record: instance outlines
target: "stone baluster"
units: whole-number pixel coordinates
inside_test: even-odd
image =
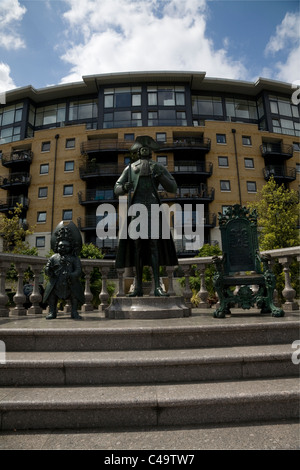
[[[90,289],[90,282],[91,274],[93,271],[93,266],[85,266],[87,265],[83,266],[83,270],[85,275],[85,292],[84,290],[85,302],[81,308],[82,312],[88,312],[93,311],[93,305],[92,303],[93,295]]]
[[[168,279],[168,292],[169,296],[175,296],[175,292],[173,282],[174,267],[172,266],[166,266],[166,270]]]
[[[9,315],[9,309],[7,305],[9,299],[6,293],[5,288],[5,280],[7,271],[10,267],[10,263],[2,262],[0,264],[0,317],[8,317]]]
[[[102,311],[103,311],[108,307],[108,303],[109,295],[107,289],[107,279],[110,268],[108,267],[101,267],[102,281],[102,288],[100,294],[99,293],[99,298],[101,302],[99,306],[99,310]]]
[[[39,277],[42,269],[42,265],[36,264],[32,264],[31,268],[33,272],[34,276],[33,290],[30,296],[29,295],[29,299],[32,304],[31,306],[28,310],[28,314],[42,314],[43,308],[39,305],[42,301],[42,296],[39,289]]]
[[[281,257],[280,256],[279,261],[283,266],[283,270],[285,277],[285,286],[282,292],[283,296],[286,300],[282,307],[284,308],[282,309],[289,311],[293,310],[297,310],[300,308],[299,307],[298,303],[294,301],[295,295],[296,295],[296,291],[292,288],[291,284],[290,273],[290,264],[292,261],[292,257]]]
[[[124,277],[125,269],[117,269],[118,281],[118,292],[116,296],[119,297],[123,297],[125,296],[124,285]]]
[[[23,304],[25,303],[26,299],[26,297],[23,291],[23,281],[24,273],[28,266],[24,264],[20,263],[15,263],[18,275],[17,287],[17,291],[13,298],[15,305],[14,309],[12,309],[12,314],[14,315],[21,316],[26,315],[27,311]]]
[[[210,306],[211,305],[207,302],[208,296],[208,292],[206,288],[205,279],[205,272],[206,266],[205,264],[201,264],[197,266],[200,272],[200,289],[197,295],[200,299],[200,302],[198,306],[200,308],[209,308]]]
[[[190,265],[181,265],[181,267],[182,267],[185,279],[185,288],[183,292],[184,301],[188,307],[191,307],[191,301],[192,293],[189,282],[190,272]]]

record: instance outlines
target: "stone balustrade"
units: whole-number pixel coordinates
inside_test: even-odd
[[[47,262],[47,258],[37,256],[17,255],[5,253],[0,253],[0,317],[6,317],[10,315],[14,315],[18,316],[43,313],[40,305],[42,301],[42,296],[39,289],[40,282],[43,281],[43,270]],[[109,300],[109,294],[107,288],[107,282],[110,270],[114,267],[114,260],[98,259],[94,260],[82,259],[82,267],[85,277],[85,304],[80,308],[84,312],[89,312],[93,310],[92,300],[93,296],[90,287],[90,277],[94,267],[100,271],[102,279],[102,287],[99,297],[99,310],[102,311],[108,306]],[[199,301],[198,308],[209,308],[208,297],[208,293],[205,283],[205,273],[207,266],[212,265],[212,257],[204,257],[202,258],[188,258],[179,260],[179,265],[182,270],[185,280],[185,285],[182,292],[185,302],[189,306],[191,306],[192,289],[190,288],[189,277],[193,273],[195,265],[200,277],[200,289],[198,293]],[[282,292],[283,297],[285,301],[283,305],[283,310],[298,310],[300,305],[295,301],[296,291],[291,287],[290,270],[290,264],[295,259],[300,260],[300,247],[287,248],[262,252],[261,254],[265,253],[270,254],[272,261],[278,260],[282,265],[285,278],[285,286]],[[8,292],[9,284],[6,278],[7,272],[13,263],[17,272],[16,292],[13,298],[14,307],[8,308]],[[24,273],[29,266],[33,274],[33,289],[29,299],[32,305],[26,310],[25,303],[26,297],[23,291],[24,277]],[[117,296],[125,296],[125,270],[117,270],[117,288],[115,294]],[[174,287],[174,267],[166,267],[168,292],[172,296],[176,295]]]

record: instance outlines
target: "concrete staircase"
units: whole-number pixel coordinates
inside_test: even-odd
[[[219,321],[210,317],[155,321],[93,321],[87,313],[83,322],[75,322],[69,319],[47,323],[44,319],[21,319],[7,326],[2,324],[0,330],[0,338],[6,345],[6,363],[0,366],[0,402],[1,430],[26,429],[68,429],[161,426],[174,426],[215,423],[235,423],[287,419],[297,419],[299,415],[299,366],[292,363],[292,343],[299,338],[299,317],[285,317],[281,319],[266,317],[234,317]]]

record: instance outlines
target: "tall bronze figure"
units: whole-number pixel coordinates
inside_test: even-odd
[[[85,302],[83,286],[80,281],[81,271],[81,262],[78,256],[81,250],[82,244],[81,234],[75,224],[71,222],[66,226],[60,221],[53,234],[51,240],[51,247],[55,253],[48,261],[45,268],[45,274],[49,277],[49,281],[46,286],[43,300],[49,304],[49,313],[45,319],[55,319],[57,316],[57,304],[60,299],[65,300],[70,299],[71,305],[71,318],[76,319],[81,319],[81,316],[77,313],[78,304]]]
[[[136,270],[136,283],[134,291],[129,296],[143,296],[142,285],[143,266],[152,266],[155,285],[154,296],[163,296],[168,295],[160,288],[159,271],[159,266],[176,266],[178,261],[174,244],[171,234],[168,238],[151,238],[151,224],[152,204],[160,205],[160,200],[158,192],[158,186],[160,185],[168,192],[175,193],[177,189],[177,185],[174,179],[164,166],[156,162],[151,159],[152,150],[159,150],[158,144],[150,136],[139,136],[136,140],[130,151],[138,153],[138,160],[127,166],[118,180],[115,185],[114,191],[116,196],[128,194],[130,204],[143,204],[147,210],[148,218],[145,222],[148,227],[148,237],[134,240],[128,236],[127,239],[120,239],[119,244],[116,261],[116,268],[132,267],[134,266]]]

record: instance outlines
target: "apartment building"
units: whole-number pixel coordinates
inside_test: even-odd
[[[293,98],[293,90],[290,84],[260,78],[256,83],[209,78],[202,72],[136,72],[97,75],[84,77],[81,82],[35,89],[31,86],[15,89],[6,93],[6,103],[0,106],[0,215],[4,216],[19,202],[23,204],[22,222],[34,227],[34,234],[29,237],[30,244],[37,247],[41,256],[49,252],[51,232],[61,220],[74,222],[79,226],[85,243],[93,243],[102,248],[107,257],[115,257],[117,239],[99,240],[95,231],[99,218],[96,212],[99,204],[108,203],[118,209],[118,202],[113,193],[114,184],[130,160],[130,148],[138,135],[149,135],[159,143],[160,149],[153,154],[153,159],[165,165],[175,178],[178,186],[176,195],[160,191],[162,201],[170,205],[175,202],[182,206],[188,204],[194,218],[196,204],[204,205],[204,242],[209,243],[220,242],[217,213],[223,211],[226,206],[237,203],[246,204],[254,200],[257,193],[272,175],[277,182],[298,190],[299,162],[299,106]],[[184,239],[175,241],[179,257],[194,256],[187,248]]]

